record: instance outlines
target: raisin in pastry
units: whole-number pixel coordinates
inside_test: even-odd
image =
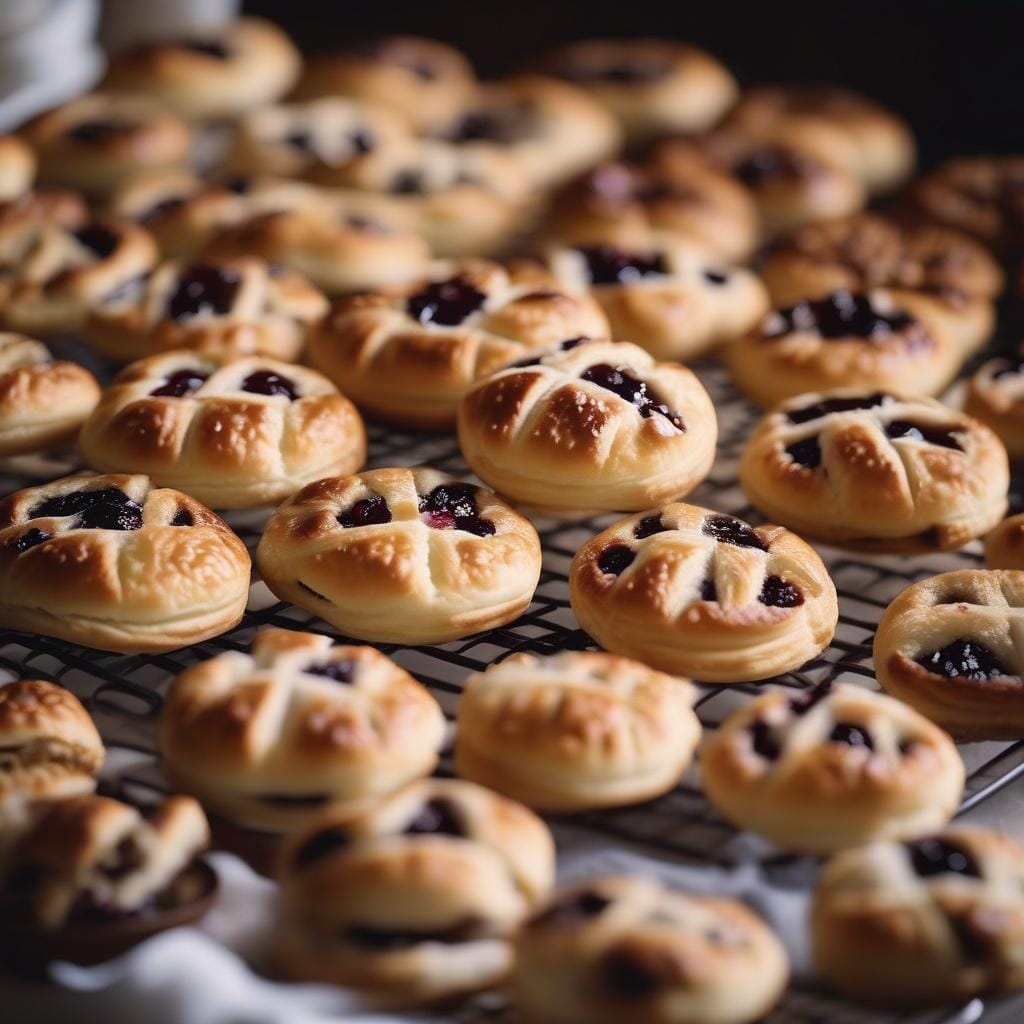
[[[907,843],[879,842],[838,854],[824,868],[812,902],[811,927],[814,962],[826,980],[851,1000],[896,1009],[941,1005],[962,1006],[975,996],[1021,989],[1024,983],[1024,852],[1011,838],[982,828],[959,826]]]
[[[648,1024],[747,1024],[765,1018],[784,993],[789,974],[788,958],[780,941],[758,916],[737,900],[685,893],[665,887],[650,877],[635,876],[599,876],[561,889],[518,933],[512,990],[515,1007],[525,1019],[556,1024],[622,1024],[631,1020]]]
[[[1016,570],[979,569],[948,572],[916,582],[899,594],[882,615],[874,641],[874,662],[878,680],[887,691],[922,712],[958,738],[969,740],[1024,738],[1024,684],[1022,680],[1021,629],[1024,618],[1024,572]]]
[[[877,551],[914,551],[957,548],[991,529],[1005,512],[1009,482],[1008,457],[995,435],[979,422],[932,399],[909,396],[903,392],[839,389],[792,398],[764,417],[747,442],[740,462],[740,479],[746,495],[764,515],[805,535],[849,547]]]
[[[554,843],[544,823],[525,807],[466,781],[431,779],[417,782],[377,803],[371,810],[355,817],[326,812],[291,834],[279,866],[282,912],[274,943],[275,964],[292,980],[326,982],[376,992],[402,1003],[433,1001],[475,991],[503,980],[512,964],[511,934],[549,893],[554,877]]]
[[[508,267],[489,261],[477,260],[439,266],[437,276],[411,285],[380,290],[336,303],[310,337],[309,357],[312,364],[337,383],[367,413],[386,422],[436,429],[453,425],[459,402],[473,382],[526,354],[572,337],[602,337],[608,334],[607,320],[591,297],[570,295],[539,267],[521,262]]]
[[[762,679],[797,668],[821,652],[830,642],[839,616],[835,588],[818,554],[796,535],[778,526],[752,527],[734,517],[686,504],[671,504],[624,518],[584,544],[573,559],[569,578],[572,607],[582,628],[609,651],[637,659],[662,670],[713,682],[735,682]]]
[[[194,499],[171,489],[155,489],[143,475],[82,475],[16,491],[0,503],[0,624],[7,628],[39,633],[86,646],[127,653],[169,651],[224,633],[240,620],[248,598],[250,562],[245,546],[220,518]]]
[[[571,510],[629,511],[641,509],[686,495],[708,474],[714,458],[717,430],[714,406],[696,375],[676,363],[658,363],[644,350],[632,344],[572,338],[547,351],[503,369],[472,386],[458,409],[459,444],[470,468],[507,498],[558,514]]]
[[[307,483],[328,476],[358,472],[366,458],[365,428],[356,409],[324,376],[307,368],[256,356],[238,359],[176,350],[139,361],[124,369],[109,387],[82,429],[79,445],[88,465],[105,472],[147,472],[157,485],[177,487],[213,508],[237,508],[282,501]]]
[[[602,653],[570,651],[547,657],[519,653],[468,679],[458,704],[455,767],[459,775],[545,811],[563,812],[635,804],[658,796],[674,787],[688,766],[700,736],[700,724],[692,709],[694,690],[688,681],[652,670],[638,662]]]
[[[356,476],[327,478],[304,488],[282,505],[270,519],[255,555],[264,580],[276,595],[314,613],[349,636],[363,640],[409,644],[441,643],[512,621],[530,604],[541,568],[540,542],[533,526],[492,492],[427,468],[376,469]]]
[[[433,770],[446,727],[440,707],[423,686],[374,648],[336,645],[327,636],[266,628],[257,633],[248,652],[230,651],[192,666],[173,680],[160,718],[159,739],[163,770],[176,786],[200,798],[208,810],[235,822],[262,830],[285,832],[316,808],[349,813]]]

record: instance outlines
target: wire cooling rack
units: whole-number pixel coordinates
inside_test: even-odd
[[[53,679],[70,688],[87,703],[109,748],[127,748],[132,766],[119,777],[118,791],[131,797],[134,790],[163,788],[155,763],[154,727],[169,680],[189,665],[224,651],[246,649],[256,630],[267,625],[340,635],[310,613],[278,601],[256,580],[243,623],[229,633],[193,647],[163,655],[127,656],[106,653],[39,636],[0,630],[0,666],[16,674]],[[826,548],[822,550],[840,596],[840,623],[830,648],[801,669],[762,683],[700,688],[697,709],[705,730],[714,730],[736,707],[769,688],[803,689],[827,679],[875,687],[870,648],[878,618],[891,599],[911,582],[937,573],[981,564],[978,542],[958,552],[914,557],[858,557]],[[451,643],[427,647],[378,646],[430,687],[450,721],[465,677],[517,651],[543,653],[592,647],[589,637],[578,628],[569,605],[567,574],[570,561],[580,544],[618,518],[612,515],[569,521],[536,519],[544,550],[544,566],[535,597],[525,614],[514,623]],[[692,769],[671,793],[639,807],[581,815],[572,822],[593,833],[597,844],[619,839],[661,858],[728,867],[754,855],[765,871],[800,876],[800,860],[741,836],[710,809]],[[743,444],[759,415],[730,388],[723,368],[710,363],[695,367],[716,404],[720,428],[718,455],[712,474],[688,500],[756,522],[759,518],[738,487],[736,466]],[[981,1018],[984,1008],[978,999],[958,1011],[896,1016],[868,1012],[818,990],[795,986],[765,1024],[889,1024],[896,1021],[918,1024],[968,1024]],[[469,474],[453,437],[420,434],[373,425],[369,427],[370,466],[429,464],[462,477]],[[1024,743],[985,743],[961,747],[968,773],[961,815],[1024,774]],[[0,473],[2,493],[72,471],[74,462],[17,459]],[[495,997],[484,997],[458,1013],[463,1022],[512,1021],[511,1013]],[[266,517],[266,511],[226,516],[248,545],[254,547]],[[451,772],[447,757],[440,771]]]

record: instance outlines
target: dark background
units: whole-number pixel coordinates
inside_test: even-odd
[[[392,32],[424,34],[453,43],[468,53],[485,77],[509,72],[550,46],[579,37],[663,35],[696,42],[722,59],[744,84],[768,81],[831,81],[854,87],[893,107],[910,120],[918,134],[925,164],[958,153],[1024,152],[1024,2],[909,3],[786,2],[736,3],[708,0],[699,3],[622,0],[615,2],[567,3],[556,0],[521,0],[499,5],[482,0],[420,0],[416,2],[345,2],[326,0],[252,0],[244,5],[247,12],[267,16],[283,25],[306,52],[323,52],[356,38]]]

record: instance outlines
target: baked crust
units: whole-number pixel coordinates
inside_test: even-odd
[[[328,307],[323,295],[301,275],[272,265],[254,255],[234,258],[206,259],[189,263],[174,260],[161,263],[152,273],[107,296],[93,308],[85,324],[89,341],[103,354],[122,363],[174,349],[188,349],[220,356],[264,355],[290,362],[300,357],[310,327]]]
[[[422,1002],[474,991],[500,981],[511,965],[510,933],[549,893],[554,877],[554,845],[547,827],[527,808],[466,781],[429,779],[417,782],[383,799],[371,810],[355,818],[326,813],[294,832],[286,842],[279,873],[283,912],[275,943],[275,962],[294,980],[315,980],[386,992],[393,1001]]]
[[[990,530],[1005,513],[1010,474],[1006,453],[994,434],[979,422],[935,400],[893,392],[873,392],[848,388],[790,398],[764,417],[754,429],[744,449],[739,468],[741,485],[749,499],[764,515],[805,535],[858,550],[909,552],[957,548]]]
[[[0,332],[0,456],[40,451],[61,445],[73,439],[99,400],[100,386],[88,370],[72,362],[54,359],[44,344],[22,335]]]
[[[257,356],[236,358],[174,350],[130,365],[115,379],[84,426],[78,445],[90,467],[106,472],[148,472],[158,485],[178,487],[214,508],[248,507],[283,500],[306,484],[321,477],[358,472],[366,458],[366,431],[355,408],[324,376],[307,368]],[[184,380],[181,394],[175,383]]]
[[[797,668],[822,651],[830,642],[839,616],[835,588],[817,553],[799,537],[779,526],[749,527],[736,518],[678,502],[624,518],[582,545],[571,563],[569,581],[572,607],[582,628],[606,649],[661,669],[710,682],[734,682],[762,679]]]
[[[5,203],[16,199],[29,191],[35,178],[37,161],[34,151],[24,140],[15,135],[0,135],[0,202]]]
[[[1014,570],[980,569],[948,572],[919,581],[901,592],[884,612],[874,640],[874,661],[877,678],[886,691],[911,705],[957,737],[964,740],[1017,739],[1024,735],[1024,684],[1018,647],[1024,594],[1024,572]]]
[[[231,651],[192,666],[173,680],[160,718],[159,739],[164,771],[176,784],[200,798],[206,807],[230,819],[261,830],[288,831],[317,807],[348,814],[434,769],[446,725],[439,705],[417,681],[374,648],[335,645],[328,636],[266,628],[255,635],[250,652]]]
[[[458,428],[460,447],[473,472],[510,499],[547,510],[635,510],[683,496],[699,484],[712,467],[717,433],[714,406],[697,377],[680,364],[658,363],[637,345],[574,338],[522,365],[515,364],[475,383],[459,405]],[[594,369],[611,371],[609,385],[619,381],[624,395],[583,377]]]
[[[1003,520],[985,537],[985,557],[986,567],[992,569],[1024,569],[1024,513],[1018,513]]]
[[[968,384],[963,411],[984,423],[996,433],[1013,459],[1024,457],[1024,359],[999,357],[986,361],[973,375]]]
[[[879,842],[839,854],[826,865],[814,897],[811,921],[814,960],[819,970],[839,991],[859,1002],[902,1008],[964,1003],[985,992],[1014,990],[1024,985],[1024,962],[1021,952],[1024,935],[1024,851],[1008,837],[984,829],[958,826],[911,846]],[[943,870],[929,860],[936,855],[961,868]],[[924,874],[915,869],[915,859],[924,861]]]
[[[222,520],[190,496],[168,489],[154,489],[143,475],[77,475],[15,492],[0,503],[0,621],[8,628],[34,632],[104,649],[128,653],[169,651],[221,634],[240,620],[248,597],[250,562],[244,545]],[[59,498],[66,509],[50,510],[46,504]],[[89,500],[78,492],[107,492]]]
[[[659,796],[674,786],[688,766],[700,736],[700,724],[692,710],[694,689],[687,681],[652,670],[637,662],[601,653],[564,652],[548,658],[519,653],[469,678],[458,703],[455,764],[458,774],[543,811],[560,812],[633,804]]]
[[[597,303],[586,295],[568,295],[543,268],[522,262],[507,267],[488,261],[468,260],[439,266],[431,280],[378,291],[338,302],[310,336],[309,361],[333,380],[368,414],[391,423],[436,429],[453,425],[459,401],[473,382],[528,353],[571,337],[607,337],[608,324]]]
[[[322,480],[301,489],[270,518],[255,555],[263,580],[278,597],[310,610],[346,634],[362,640],[408,644],[441,643],[512,621],[530,604],[541,569],[540,542],[532,525],[493,493],[427,468],[389,468]],[[384,515],[359,519],[361,511],[381,503]],[[356,517],[347,527],[339,517]],[[455,511],[439,510],[442,503]]]
[[[850,685],[828,683],[795,697],[777,691],[765,694],[736,711],[709,739],[701,755],[702,784],[710,801],[732,824],[759,833],[784,849],[824,853],[881,838],[912,838],[943,826],[957,809],[964,785],[964,766],[951,739],[928,720],[899,701]]]
[[[759,917],[736,900],[684,894],[641,876],[602,876],[560,890],[553,900],[518,933],[513,988],[516,1007],[531,1019],[560,1024],[623,1024],[641,1020],[646,1024],[742,1024],[765,1017],[782,996],[788,980],[789,968],[784,947]]]

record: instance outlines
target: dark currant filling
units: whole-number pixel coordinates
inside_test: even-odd
[[[812,421],[833,413],[875,408],[886,405],[894,400],[892,396],[881,391],[870,395],[826,399],[807,406],[790,410],[785,414],[790,423],[799,424]]]
[[[189,527],[194,525],[194,518],[191,512],[187,509],[183,508],[179,508],[170,522],[171,527]]]
[[[750,726],[752,749],[762,758],[769,761],[776,761],[782,753],[782,747],[777,728],[762,720],[757,720]]]
[[[755,189],[777,177],[799,178],[813,174],[819,165],[811,158],[790,150],[767,146],[753,152],[737,165],[734,171],[735,176],[748,187]]]
[[[708,602],[717,602],[718,598],[716,584],[713,576],[708,576],[701,582],[700,592],[701,600]]]
[[[106,259],[115,251],[120,241],[120,234],[100,224],[90,224],[74,232],[74,236],[81,244],[92,252],[100,259]]]
[[[246,195],[250,192],[252,185],[252,179],[245,176],[235,176],[227,179],[222,183],[222,187],[226,190],[238,195]]]
[[[766,760],[775,761],[782,753],[781,726],[758,719],[749,728],[751,736],[752,747],[757,754]],[[832,691],[832,682],[826,680],[805,693],[789,699],[787,706],[791,714],[800,717],[806,714],[815,706],[830,695]],[[850,742],[856,746],[856,742],[846,738],[846,734],[838,735],[840,727],[837,727],[829,738],[836,742]],[[871,748],[870,739],[864,734],[868,741],[865,745]],[[857,728],[843,726],[843,730]]]
[[[176,43],[177,48],[219,60],[228,60],[231,56],[231,50],[222,42],[214,40],[198,39],[184,39]]]
[[[664,526],[659,515],[652,515],[644,518],[634,527],[633,534],[636,539],[643,539],[659,533],[670,531],[673,528]]]
[[[350,659],[344,659],[339,661],[315,663],[306,666],[301,670],[306,673],[331,679],[339,683],[350,684],[354,682],[356,663]]]
[[[618,84],[634,85],[651,83],[663,78],[670,72],[672,65],[662,61],[637,59],[624,61],[607,65],[572,65],[564,67],[559,76],[581,84],[606,82]]]
[[[1024,361],[1019,361],[1015,363],[1008,362],[992,374],[992,380],[1001,379],[1010,376],[1017,376],[1024,372]]]
[[[374,138],[370,132],[364,129],[357,129],[349,135],[348,140],[353,152],[359,155],[364,155],[369,153],[374,149],[376,142]]]
[[[824,298],[800,303],[778,311],[775,315],[782,322],[764,335],[770,338],[777,337],[796,331],[814,331],[825,339],[840,339],[852,336],[873,339],[905,330],[916,323],[913,317],[902,311],[884,313],[877,310],[868,296],[839,290]]]
[[[7,541],[6,546],[13,549],[19,553],[22,553],[50,539],[52,535],[36,528],[32,528],[24,533]]]
[[[389,929],[372,926],[354,926],[346,929],[343,935],[345,941],[362,948],[379,952],[391,952],[405,950],[427,943],[454,945],[472,941],[481,937],[481,922],[475,918],[468,918],[449,928],[434,930]]]
[[[446,139],[455,144],[480,141],[491,142],[503,145],[512,145],[527,139],[532,133],[532,120],[529,109],[524,106],[496,112],[480,110],[467,112],[455,126]]]
[[[603,958],[600,975],[604,987],[608,994],[616,998],[641,999],[654,995],[662,988],[663,982],[658,961],[648,957],[643,957],[628,949],[614,949]]]
[[[422,195],[427,191],[425,178],[421,172],[412,170],[401,170],[392,180],[389,189],[390,193],[398,195]]]
[[[829,736],[829,742],[867,749],[869,751],[874,751],[874,744],[870,734],[863,727],[845,723],[839,723],[834,726]]]
[[[241,275],[233,270],[201,264],[195,264],[184,269],[168,301],[167,316],[176,321],[197,316],[204,313],[218,315],[226,313],[231,307],[241,285]]]
[[[408,823],[403,831],[404,835],[417,835],[440,834],[463,838],[466,834],[458,808],[445,798],[435,798],[426,802],[415,817]]]
[[[917,424],[909,421],[895,420],[886,425],[886,435],[891,439],[906,438],[925,442],[934,445],[963,451],[963,447],[954,435],[963,431],[961,427],[947,428]]]
[[[670,409],[646,383],[634,376],[626,369],[605,364],[598,364],[588,368],[581,373],[581,378],[617,395],[634,406],[645,419],[657,414],[667,419],[669,423],[679,431],[685,432],[686,428],[681,415]]]
[[[342,527],[349,528],[385,524],[392,521],[392,513],[385,498],[380,495],[374,495],[368,498],[359,500],[349,509],[338,514],[337,518]]]
[[[91,145],[105,143],[120,136],[128,135],[135,131],[138,127],[135,123],[123,121],[95,119],[81,122],[74,126],[66,133],[66,137],[75,141]]]
[[[952,873],[981,879],[981,871],[973,855],[958,844],[939,837],[930,837],[904,844],[915,872],[920,877],[929,877],[946,873]]]
[[[152,206],[144,213],[139,218],[142,223],[147,223],[157,219],[162,216],[181,208],[186,202],[185,197],[177,196],[173,196],[161,200]]]
[[[293,860],[293,865],[296,870],[300,870],[316,862],[347,848],[351,840],[350,836],[343,828],[335,827],[320,832],[311,837],[297,851]]]
[[[707,268],[703,270],[703,277],[709,283],[716,286],[720,286],[726,284],[729,279],[728,272]]]
[[[634,282],[650,276],[667,275],[668,269],[663,253],[654,253],[648,256],[628,252],[609,245],[597,245],[576,249],[584,258],[591,283],[595,285],[605,285]]]
[[[150,392],[150,396],[159,397],[182,397],[198,389],[208,379],[208,375],[201,370],[190,368],[175,371],[165,378],[165,382]]]
[[[523,368],[538,365],[540,365],[547,352],[540,355],[528,357],[510,364],[510,368]],[[584,337],[577,337],[562,341],[557,347],[557,351],[569,351],[586,342],[592,339]]]
[[[770,575],[765,578],[758,600],[763,604],[770,607],[787,608],[797,607],[803,604],[804,600],[802,593],[794,584],[777,575]]]
[[[802,716],[806,714],[819,703],[831,695],[832,691],[832,684],[831,680],[826,680],[801,695],[791,698],[788,703],[790,709],[795,715]]]
[[[241,384],[241,391],[266,396],[283,396],[294,402],[299,397],[296,391],[294,382],[288,378],[268,370],[254,372],[246,377]]]
[[[409,315],[422,324],[432,323],[444,326],[456,326],[462,323],[472,314],[481,308],[486,300],[486,295],[464,278],[458,277],[447,281],[432,283],[409,298],[406,305]]]
[[[113,858],[109,863],[105,863],[98,868],[103,876],[113,881],[122,879],[140,869],[145,862],[145,855],[138,842],[131,837],[127,837],[119,842],[115,848]]]
[[[258,795],[253,798],[263,804],[287,809],[318,808],[330,803],[333,798],[331,794],[327,793],[297,794],[284,794],[268,793]]]
[[[611,545],[601,552],[597,560],[598,569],[605,574],[618,576],[632,564],[636,556],[635,552],[624,544]]]
[[[711,536],[720,542],[742,547],[749,547],[764,551],[768,551],[768,546],[749,525],[733,517],[725,515],[708,516],[704,521],[702,527],[702,533]]]
[[[562,926],[584,922],[600,915],[613,901],[598,893],[587,890],[569,896],[553,904],[533,919],[534,924],[548,926]]]
[[[787,446],[785,450],[794,462],[810,469],[816,469],[821,465],[822,453],[818,436],[813,436]]]
[[[478,510],[475,487],[467,484],[442,484],[432,489],[428,494],[420,496],[418,507],[424,522],[433,529],[457,529],[481,537],[495,535],[496,528],[493,522],[480,516]]]
[[[1015,674],[1003,666],[993,652],[979,642],[969,639],[958,639],[938,650],[918,658],[916,662],[930,672],[949,678],[960,678],[977,681],[982,681],[1002,677],[1011,677]]]
[[[313,153],[313,136],[308,130],[298,129],[282,137],[282,143],[303,153]]]
[[[105,529],[127,531],[140,529],[143,521],[142,507],[117,488],[98,489],[77,491],[45,500],[30,510],[28,518],[61,517],[79,516],[76,528],[87,529]]]

